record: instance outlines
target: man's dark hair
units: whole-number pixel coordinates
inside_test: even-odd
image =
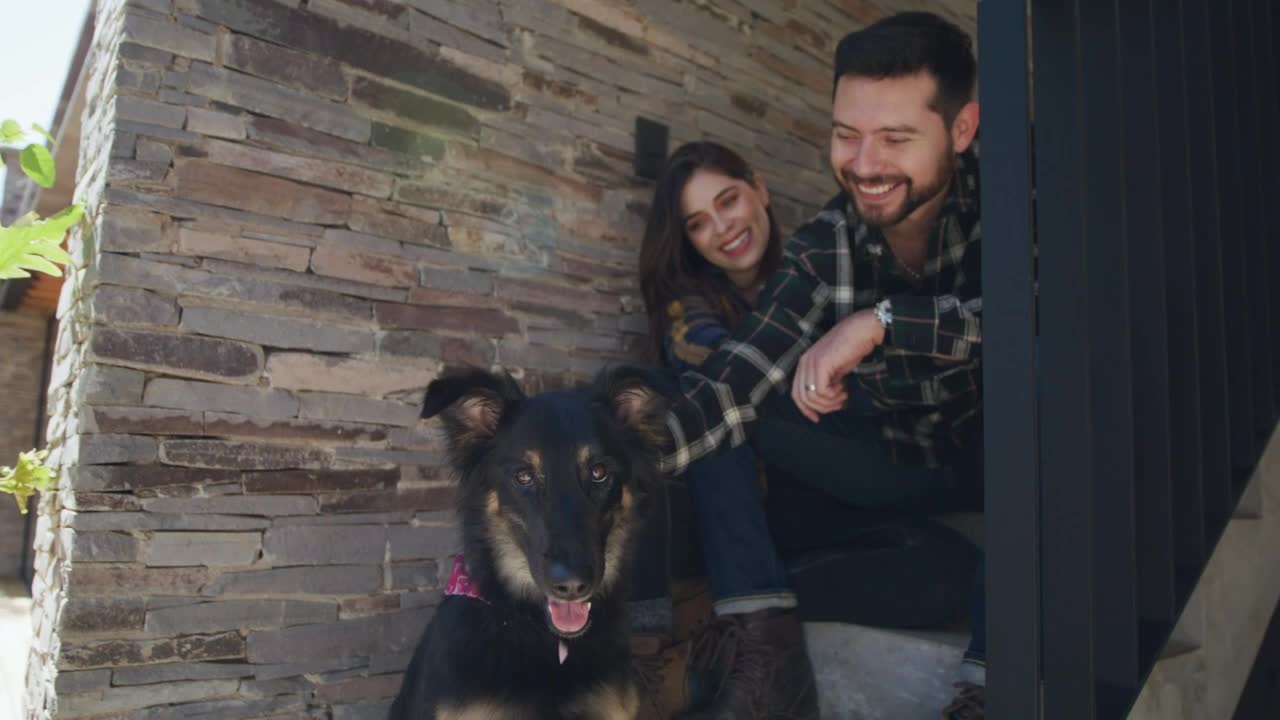
[[[939,89],[930,107],[941,114],[948,127],[973,94],[977,69],[971,37],[954,24],[930,12],[902,12],[883,19],[861,30],[849,33],[840,41],[835,54],[835,85],[845,74],[878,79],[904,76],[926,71],[936,79]]]

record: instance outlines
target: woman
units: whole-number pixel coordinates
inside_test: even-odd
[[[850,507],[774,469],[768,469],[768,502],[756,456],[749,443],[693,463],[686,474],[690,506],[711,584],[713,604],[721,636],[740,640],[710,716],[742,717],[746,708],[811,708],[816,719],[816,704],[797,610],[797,589],[803,618],[895,626],[923,626],[945,621],[961,609],[974,559],[972,546],[949,529],[931,524],[907,523],[887,512]],[[695,370],[729,336],[735,323],[752,309],[772,273],[782,262],[784,248],[764,181],[739,155],[719,144],[704,141],[685,144],[671,155],[657,185],[640,252],[640,284],[649,317],[651,348],[658,360],[671,371]]]

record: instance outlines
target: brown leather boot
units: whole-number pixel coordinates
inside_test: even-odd
[[[670,636],[662,634],[632,634],[632,663],[640,695],[640,707],[636,720],[667,720],[681,715],[690,708],[689,659],[690,641],[672,642]]]
[[[696,720],[817,720],[819,716],[815,678],[806,650],[802,625],[795,610],[769,609],[752,613],[725,616],[718,621],[719,631],[709,660],[703,660],[699,651],[699,662],[710,662],[720,667],[722,679],[713,706],[706,711],[685,716]]]

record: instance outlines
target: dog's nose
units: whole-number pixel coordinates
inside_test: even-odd
[[[582,598],[587,594],[588,584],[565,564],[560,562],[552,562],[549,568],[549,579],[553,591],[559,598],[569,600],[577,600]]]

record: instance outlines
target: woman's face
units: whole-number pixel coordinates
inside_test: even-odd
[[[735,179],[711,169],[699,169],[692,174],[683,189],[680,198],[681,211],[686,235],[696,250],[708,261],[725,272],[733,284],[740,288],[748,288],[756,282],[769,240],[768,192],[759,176],[753,183]]]

